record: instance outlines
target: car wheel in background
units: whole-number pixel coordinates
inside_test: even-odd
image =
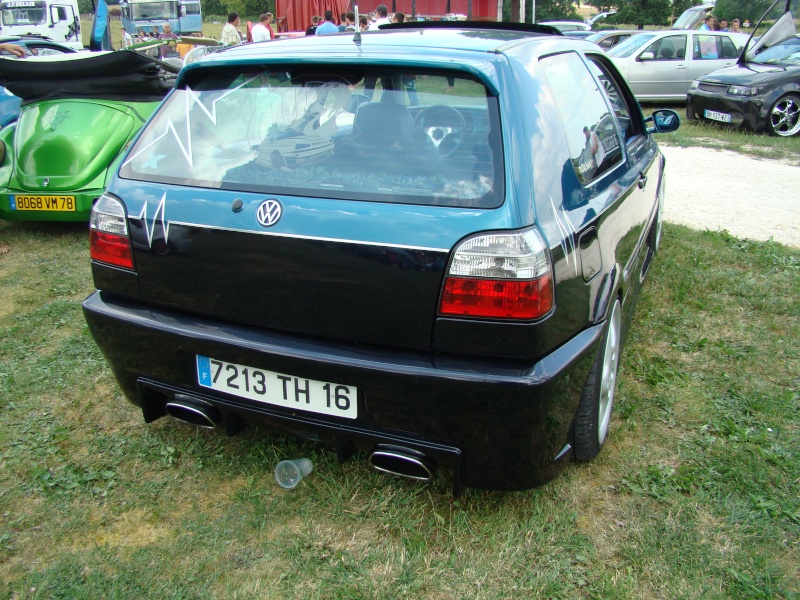
[[[616,299],[611,310],[603,342],[587,379],[575,419],[574,426],[574,455],[576,460],[582,462],[591,460],[598,454],[606,439],[612,409],[621,349],[621,307],[619,299]]]
[[[800,131],[800,96],[793,94],[787,94],[779,99],[770,110],[768,127],[771,134],[786,137],[797,135]]]

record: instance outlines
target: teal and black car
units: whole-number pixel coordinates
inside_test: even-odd
[[[179,69],[133,51],[76,53],[18,60],[0,59],[0,82],[9,92],[22,99],[19,115],[16,122],[0,130],[0,218],[10,220],[39,221],[88,221],[94,201],[100,197],[124,150],[169,91]]]
[[[420,480],[431,479],[437,466],[450,475],[456,494],[464,488],[525,489],[551,479],[571,460],[593,459],[607,439],[619,358],[639,292],[659,244],[664,193],[664,160],[651,134],[678,128],[678,114],[664,109],[647,121],[623,79],[596,44],[564,37],[548,27],[456,22],[406,24],[371,32],[279,41],[229,48],[183,68],[172,91],[125,155],[91,214],[90,241],[95,292],[83,303],[85,317],[122,390],[150,422],[167,414],[189,424],[232,432],[256,420],[330,445],[342,461],[358,453],[381,471]]]

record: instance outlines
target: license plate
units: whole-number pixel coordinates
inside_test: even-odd
[[[730,114],[709,110],[704,110],[704,117],[708,119],[726,123],[731,123],[732,119]]]
[[[335,383],[313,380],[222,361],[197,354],[196,358],[198,381],[200,386],[267,404],[322,414],[353,419],[357,418],[357,388]]]
[[[20,211],[76,211],[75,196],[53,195],[10,195],[10,206],[11,210]]]

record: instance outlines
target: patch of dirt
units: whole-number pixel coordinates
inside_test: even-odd
[[[773,241],[800,249],[800,219],[795,212],[800,206],[800,169],[786,161],[754,158],[730,151],[695,147],[683,148],[661,144],[661,148],[666,160],[666,202],[664,208],[664,217],[666,221],[698,229],[717,231],[726,230],[735,237],[760,241]]]

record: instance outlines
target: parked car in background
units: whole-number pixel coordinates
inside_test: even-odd
[[[546,25],[557,29],[562,32],[575,31],[590,31],[592,26],[584,22],[576,21],[544,21],[539,23],[541,25]]]
[[[629,29],[627,30],[605,30],[596,32],[592,32],[586,37],[587,41],[592,42],[607,50],[630,38],[631,36],[643,33],[642,30]]]
[[[96,291],[83,304],[88,325],[129,401],[141,407],[146,422],[168,415],[189,424],[234,432],[244,423],[259,421],[332,445],[341,461],[362,450],[376,470],[429,481],[437,464],[450,470],[456,494],[464,487],[523,490],[551,479],[573,458],[584,462],[597,454],[607,438],[620,354],[638,295],[659,244],[664,196],[664,161],[652,133],[677,129],[680,120],[674,111],[657,111],[649,123],[609,58],[594,44],[553,34],[549,28],[506,23],[414,22],[360,34],[308,37],[226,48],[186,67],[167,98],[132,145],[91,213],[90,246]]]
[[[692,82],[687,101],[686,115],[688,119],[711,121],[785,137],[800,135],[800,36],[796,33],[792,14],[786,6],[786,11],[758,41],[751,40],[736,65],[704,75]]]
[[[87,221],[94,201],[100,196],[106,184],[110,168],[169,90],[179,68],[170,66],[131,50],[113,52],[69,54],[13,60],[0,59],[0,83],[24,101],[18,120],[0,131],[0,218],[12,220],[47,221]]]
[[[692,81],[709,72],[735,64],[741,50],[749,37],[745,34],[737,34],[726,32],[665,30],[638,34],[608,50],[608,55],[623,76],[638,100],[643,101],[684,101]]]
[[[586,39],[595,34],[595,32],[588,30],[568,30],[563,32],[563,35],[574,38],[581,39]]]
[[[26,56],[47,56],[78,52],[74,48],[40,36],[30,35],[18,36],[0,35],[0,43],[11,43],[20,46],[26,50]],[[0,51],[0,57],[7,58],[17,58],[15,54],[5,51]]]

